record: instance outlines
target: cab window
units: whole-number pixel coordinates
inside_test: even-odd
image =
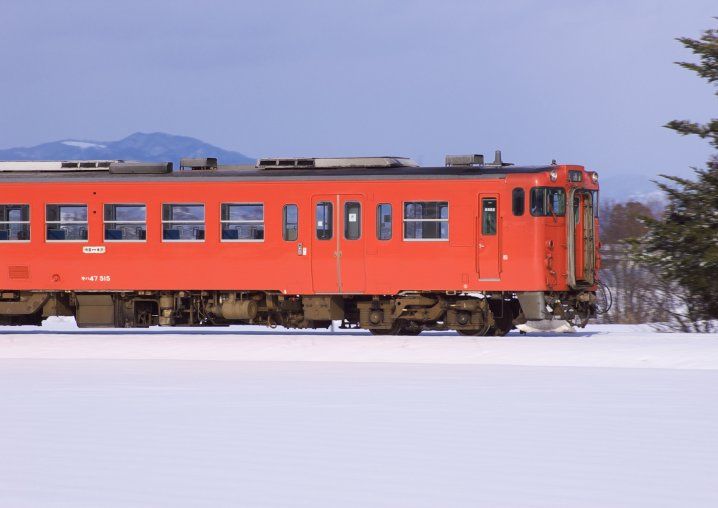
[[[530,203],[531,213],[532,216],[562,216],[565,214],[566,202],[565,192],[563,188],[545,187],[536,187],[531,189]]]
[[[515,188],[512,192],[512,207],[513,215],[517,216],[521,216],[524,214],[525,204],[525,192],[523,188]]]

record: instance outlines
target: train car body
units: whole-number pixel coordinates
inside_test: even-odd
[[[224,168],[209,164],[186,171],[168,171],[149,165],[100,164],[93,168],[42,167],[34,172],[6,163],[0,174],[0,322],[7,324],[36,324],[49,315],[75,315],[80,326],[219,325],[234,323],[258,323],[296,327],[321,327],[339,319],[347,326],[360,326],[378,333],[417,333],[426,329],[454,329],[466,334],[503,334],[520,321],[553,317],[586,321],[594,311],[598,260],[597,176],[580,166],[558,165],[523,167],[462,162],[444,167],[417,167],[401,158],[369,158],[354,160],[293,159],[260,161],[256,167]]]

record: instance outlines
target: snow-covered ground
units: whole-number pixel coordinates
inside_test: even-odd
[[[448,333],[432,333],[414,337],[374,337],[362,332],[315,333],[229,328],[205,331],[155,328],[137,332],[78,330],[69,322],[52,321],[44,328],[5,328],[0,336],[0,507],[219,506],[264,507],[516,507],[613,506],[679,507],[718,507],[718,335],[655,334],[647,327],[592,326],[573,334],[510,335],[504,338],[468,338]]]

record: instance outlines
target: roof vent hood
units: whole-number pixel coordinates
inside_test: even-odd
[[[486,163],[482,154],[462,155],[447,155],[445,159],[445,166],[450,167],[460,166],[467,167],[489,167],[487,168],[510,166],[514,164],[503,162],[502,155],[500,150],[496,150],[494,161],[490,163]]]
[[[330,158],[265,158],[257,160],[256,167],[262,169],[328,169],[351,168],[386,168],[409,167],[418,167],[417,163],[411,159],[403,157],[385,156],[380,157],[352,157]]]

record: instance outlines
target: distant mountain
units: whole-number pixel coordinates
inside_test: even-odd
[[[660,201],[665,198],[664,194],[651,180],[659,180],[661,178],[638,174],[613,175],[602,173],[599,176],[599,181],[601,197],[600,198],[602,202],[610,201],[623,202],[632,200],[641,202],[656,201]]]
[[[102,160],[128,160],[162,162],[171,161],[177,166],[181,157],[217,157],[220,164],[246,164],[256,162],[242,153],[222,149],[191,137],[179,136],[163,133],[141,133],[137,132],[117,141],[96,141],[69,139],[42,144],[31,147],[0,149],[0,160],[75,160],[79,159]]]

